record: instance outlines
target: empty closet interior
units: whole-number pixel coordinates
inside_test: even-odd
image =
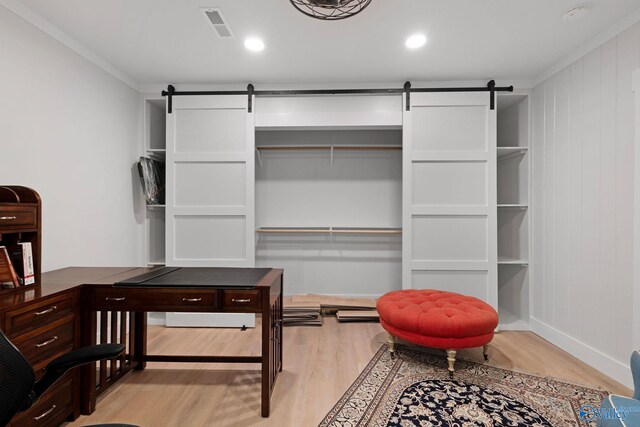
[[[281,266],[287,273],[288,293],[297,294],[314,293],[364,295],[378,295],[402,287],[401,273],[402,223],[402,129],[351,128],[347,130],[327,128],[300,130],[294,128],[290,130],[256,130],[256,146],[258,157],[256,164],[256,210],[257,242],[256,265],[261,266]]]

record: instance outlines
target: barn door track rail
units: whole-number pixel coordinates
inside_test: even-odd
[[[490,80],[486,86],[478,87],[446,87],[424,88],[412,88],[409,80],[405,83],[403,88],[371,89],[322,89],[300,90],[255,90],[252,84],[247,85],[247,90],[235,91],[177,91],[173,85],[169,85],[167,89],[161,92],[162,96],[168,98],[168,113],[172,114],[172,100],[174,96],[222,95],[248,95],[248,112],[251,113],[253,108],[253,96],[297,96],[320,95],[345,95],[349,94],[372,95],[389,95],[406,93],[406,110],[410,112],[410,97],[411,93],[430,92],[489,92],[490,96],[490,106],[491,110],[495,110],[495,92],[513,92],[513,86],[503,87],[496,87],[495,80]]]

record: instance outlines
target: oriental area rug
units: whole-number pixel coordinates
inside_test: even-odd
[[[361,374],[318,426],[321,427],[390,426],[476,427],[505,426],[549,427],[587,426],[594,425],[581,420],[580,409],[584,406],[599,407],[607,392],[565,382],[464,360],[457,360],[454,380],[449,379],[445,352],[424,351],[397,345],[397,356],[392,360],[386,346],[382,346]]]

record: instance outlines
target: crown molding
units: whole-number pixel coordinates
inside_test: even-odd
[[[566,56],[560,61],[548,68],[533,79],[533,87],[537,86],[549,78],[561,71],[589,53],[614,38],[640,21],[640,8],[628,14],[620,21],[606,30],[602,33],[589,41],[573,52]]]
[[[140,84],[130,76],[123,72],[74,38],[60,29],[40,15],[35,12],[19,0],[0,0],[0,5],[24,20],[67,47],[106,72],[140,93]]]

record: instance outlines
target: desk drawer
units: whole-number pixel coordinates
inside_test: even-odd
[[[30,332],[15,338],[12,341],[15,345],[33,366],[37,365],[41,362],[69,348],[73,348],[74,344],[74,325],[72,316],[57,321],[52,324],[50,328]]]
[[[0,224],[5,230],[13,228],[26,229],[33,229],[37,228],[37,208],[35,205],[31,206],[26,206],[20,205],[18,206],[4,206],[0,207]]]
[[[8,311],[5,316],[5,333],[11,338],[32,330],[45,326],[57,320],[73,314],[73,294],[68,294],[48,299],[43,301],[13,310]]]
[[[73,378],[72,373],[67,373],[64,377],[47,392],[42,397],[36,404],[24,413],[19,413],[10,423],[11,426],[27,427],[36,426],[60,426],[73,412]]]
[[[219,309],[219,291],[215,290],[204,291],[187,289],[133,289],[99,288],[94,290],[93,305],[92,309],[96,311],[178,311],[206,312]]]
[[[261,312],[261,295],[259,290],[223,290],[223,307],[224,311],[255,312]]]

